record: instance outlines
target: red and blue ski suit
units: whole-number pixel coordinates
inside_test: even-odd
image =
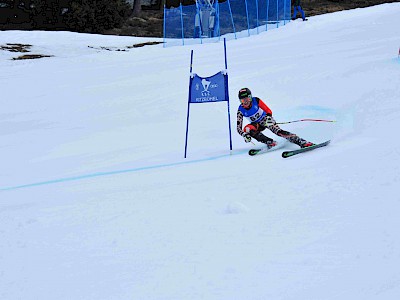
[[[267,144],[274,140],[270,138],[261,133],[263,131],[267,128],[275,134],[286,139],[291,142],[301,146],[308,142],[307,141],[290,132],[283,130],[277,125],[275,121],[272,117],[272,111],[262,100],[257,97],[252,97],[252,103],[250,107],[246,108],[241,105],[239,105],[237,113],[237,132],[243,137],[248,134],[253,138],[260,142]],[[243,117],[245,117],[249,120],[250,124],[247,124],[243,129]],[[265,124],[269,116],[272,121],[272,125]]]

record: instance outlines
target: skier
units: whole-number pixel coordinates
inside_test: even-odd
[[[297,16],[297,13],[300,12],[302,17],[303,21],[307,21],[309,19],[306,19],[305,14],[302,8],[301,4],[301,0],[294,0],[293,3],[294,8],[293,9],[293,13],[292,20],[295,20]]]
[[[287,131],[282,130],[276,123],[276,122],[272,116],[272,111],[262,100],[256,97],[252,97],[251,92],[248,88],[243,88],[239,90],[238,97],[241,103],[238,108],[237,115],[237,131],[244,139],[246,143],[250,143],[252,137],[253,138],[262,143],[266,144],[269,149],[277,145],[277,142],[261,133],[263,131],[267,128],[275,134],[303,148],[315,145],[314,144],[299,137],[298,136]],[[242,129],[243,123],[243,115],[251,122]]]

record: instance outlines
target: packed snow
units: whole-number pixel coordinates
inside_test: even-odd
[[[227,102],[191,104],[187,158],[183,159],[186,128],[190,51],[194,51],[193,71],[201,76],[210,76],[225,69],[223,43],[164,48],[162,44],[135,48],[129,47],[135,44],[163,40],[150,38],[104,36],[63,32],[0,31],[0,45],[20,43],[32,45],[31,53],[52,56],[34,60],[11,60],[22,53],[0,51],[0,152],[0,299],[183,299],[285,299],[371,299],[400,300],[400,141],[397,133],[400,126],[400,2],[376,6],[310,17],[308,23],[297,20],[277,29],[246,38],[227,41],[230,108],[233,148],[230,152],[227,107]],[[337,122],[298,122],[280,126],[314,143],[332,140],[329,146],[286,159],[281,158],[281,151],[299,147],[288,142],[283,149],[253,157],[246,155],[250,148],[236,132],[237,91],[246,86],[271,108],[278,123],[308,118],[332,120]],[[279,137],[266,130],[267,135],[281,141]]]

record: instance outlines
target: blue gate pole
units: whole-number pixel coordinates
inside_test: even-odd
[[[231,131],[230,114],[229,95],[228,81],[227,64],[226,44],[226,38],[224,38],[224,49],[225,63],[226,75],[224,75],[225,81],[226,79],[225,86],[225,98],[227,99],[228,113],[228,118],[229,132],[230,146],[230,150],[232,154],[232,140]]]
[[[225,68],[227,71],[227,62],[226,47],[226,38],[224,38],[224,50],[225,64]]]
[[[190,70],[190,74],[189,89],[188,101],[187,118],[186,134],[185,143],[185,147],[184,158],[186,158],[187,148],[188,133],[189,121],[189,116],[190,104],[191,94],[192,76],[192,72],[193,54],[193,50],[191,50]]]

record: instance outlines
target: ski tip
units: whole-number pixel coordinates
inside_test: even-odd
[[[327,146],[330,142],[330,140],[328,140],[322,143],[316,144],[315,144],[311,146],[304,148],[299,149],[290,151],[285,151],[282,153],[282,157],[285,158],[286,158],[302,153],[306,152],[322,147]]]
[[[291,153],[291,151],[284,151],[286,152],[282,152],[282,156],[283,158],[287,158],[294,155],[294,154]]]
[[[270,148],[269,148],[265,146],[262,147],[257,149],[250,149],[248,152],[249,155],[251,156],[255,156],[255,155],[264,153],[271,152],[278,149],[282,148],[285,144],[285,142],[276,142],[276,145]]]
[[[248,153],[250,156],[254,156],[255,155],[261,151],[261,149],[250,149],[248,152]]]

